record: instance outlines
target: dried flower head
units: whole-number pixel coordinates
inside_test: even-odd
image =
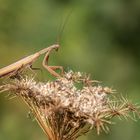
[[[90,130],[96,128],[98,135],[103,129],[106,133],[109,129],[107,125],[112,123],[110,119],[115,116],[127,118],[135,119],[135,113],[139,115],[137,106],[131,103],[123,97],[118,98],[110,95],[115,92],[115,91],[107,87],[102,87],[98,81],[91,80],[89,75],[78,72],[69,71],[69,72],[64,74],[63,78],[59,78],[54,81],[50,81],[46,83],[38,82],[35,81],[34,78],[30,78],[26,77],[19,80],[16,79],[11,81],[10,84],[6,84],[0,87],[0,91],[9,91],[15,94],[19,97],[22,98],[29,107],[36,119],[39,124],[47,135],[50,140],[74,140],[81,135],[86,133]],[[132,112],[134,115],[130,115]]]

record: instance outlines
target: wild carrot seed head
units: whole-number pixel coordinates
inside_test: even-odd
[[[103,87],[97,83],[93,80],[91,80],[89,75],[78,72],[68,71],[70,72],[65,73],[63,77],[59,78],[54,81],[49,81],[45,83],[37,82],[32,78],[27,77],[20,80],[14,80],[9,84],[3,86],[4,89],[10,91],[14,92],[17,96],[21,97],[27,104],[31,110],[38,122],[49,137],[51,139],[55,139],[56,136],[58,139],[69,140],[73,140],[82,134],[88,132],[90,129],[95,128],[98,134],[103,130],[108,132],[108,124],[111,124],[111,118],[115,116],[129,118],[133,118],[128,114],[131,112],[139,114],[136,106],[131,103],[126,99],[122,98],[112,98],[110,94],[114,92],[111,88]],[[76,83],[80,84],[81,88],[77,87]]]

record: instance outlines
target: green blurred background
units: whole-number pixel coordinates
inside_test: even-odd
[[[102,81],[106,85],[115,88],[120,94],[126,95],[136,103],[140,102],[140,25],[140,0],[0,0],[0,68],[1,68],[23,57],[31,54],[45,47],[55,43],[59,40],[61,47],[58,53],[53,53],[49,63],[56,65],[62,65],[67,70],[72,69],[75,71],[81,71],[91,73],[92,78]],[[27,116],[28,108],[18,99],[8,100],[6,92],[0,96],[0,140],[45,140],[46,137],[35,121],[31,121]],[[98,136],[93,131],[78,139],[80,140],[125,140],[140,140],[140,120],[136,122],[130,121],[120,121],[116,119],[114,120],[118,124],[110,126],[111,131],[107,134],[103,133]],[[51,78],[47,72],[41,67],[41,63],[43,56],[32,66],[42,68],[44,74],[37,71],[39,80],[46,80]],[[64,31],[62,33],[62,27],[65,23]]]

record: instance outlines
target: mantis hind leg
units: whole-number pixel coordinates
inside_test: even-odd
[[[20,81],[21,77],[21,73],[20,69],[18,69],[14,71],[9,74],[6,79],[10,78],[11,79],[19,79]]]
[[[45,56],[43,61],[42,64],[44,67],[45,68],[50,72],[50,74],[56,77],[61,77],[60,74],[59,74],[54,70],[59,69],[61,70],[61,76],[64,72],[63,67],[61,66],[49,66],[48,63],[50,51],[48,51]]]
[[[25,67],[23,64],[19,69],[18,69],[9,74],[8,78],[15,79],[19,79],[20,80],[24,71],[27,69],[29,69],[32,73],[37,74],[33,71],[35,70],[39,70],[39,68],[33,68],[32,65],[29,65]]]

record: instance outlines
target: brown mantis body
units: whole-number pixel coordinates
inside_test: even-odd
[[[22,59],[21,59],[18,61],[12,64],[0,69],[0,78],[7,76],[11,77],[13,76],[17,77],[15,76],[17,75],[25,69],[27,68],[31,68],[32,64],[39,58],[39,56],[45,53],[46,53],[46,54],[42,63],[45,68],[54,76],[56,77],[60,77],[60,75],[54,71],[56,70],[54,69],[61,69],[63,73],[63,68],[60,66],[48,66],[48,61],[50,52],[53,50],[58,50],[59,47],[61,47],[57,44],[53,44],[55,45],[50,46],[35,53]]]

